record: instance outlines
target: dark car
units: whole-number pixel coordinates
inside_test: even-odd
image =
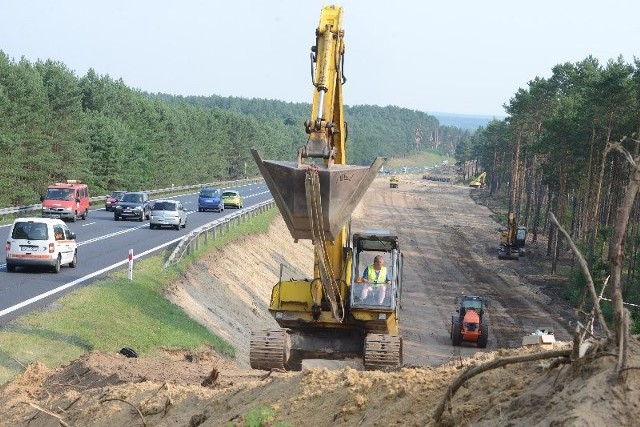
[[[137,219],[139,222],[150,218],[150,207],[148,194],[145,192],[126,192],[116,206],[114,210],[114,220],[117,221],[121,219]]]
[[[106,197],[105,204],[105,210],[108,211],[112,211],[120,200],[122,196],[126,193],[126,190],[116,190],[111,193],[111,195]]]
[[[201,212],[208,210],[214,210],[220,212],[224,210],[224,203],[222,199],[222,194],[220,189],[212,188],[203,188],[200,192],[198,198],[198,211]]]

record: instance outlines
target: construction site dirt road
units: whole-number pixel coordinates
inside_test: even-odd
[[[355,213],[354,228],[367,227],[391,229],[400,236],[405,258],[401,318],[401,329],[404,340],[404,362],[411,365],[437,365],[471,355],[479,350],[476,345],[463,343],[462,347],[452,347],[449,332],[449,325],[457,307],[455,297],[462,295],[477,295],[487,298],[490,303],[487,317],[489,324],[489,342],[487,351],[503,348],[515,348],[521,346],[523,336],[541,327],[554,329],[557,340],[571,340],[568,330],[573,312],[562,299],[544,286],[544,269],[540,264],[541,256],[539,248],[529,247],[530,254],[519,261],[498,260],[499,224],[494,221],[488,208],[477,204],[468,196],[471,191],[487,191],[449,184],[417,179],[405,179],[399,189],[390,189],[376,181]]]

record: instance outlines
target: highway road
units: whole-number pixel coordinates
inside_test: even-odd
[[[113,213],[101,208],[91,210],[87,219],[67,223],[72,232],[76,233],[78,248],[78,265],[75,269],[64,265],[59,274],[42,269],[31,269],[19,268],[13,273],[7,272],[4,253],[0,261],[0,325],[4,325],[9,321],[35,308],[44,306],[75,287],[87,285],[114,270],[128,268],[128,252],[132,248],[134,256],[134,276],[135,274],[135,260],[176,246],[183,236],[196,228],[238,211],[228,208],[219,213],[211,211],[197,212],[197,193],[171,197],[182,202],[188,212],[186,228],[178,230],[164,228],[160,230],[150,230],[148,221],[114,221]],[[238,190],[243,197],[243,209],[273,198],[264,182],[224,188]],[[10,225],[1,225],[0,236],[8,235]]]

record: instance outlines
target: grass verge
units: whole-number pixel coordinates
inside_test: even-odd
[[[277,209],[272,209],[233,227],[226,233],[183,260],[171,268],[163,269],[164,253],[137,262],[134,268],[134,281],[127,280],[127,270],[116,271],[105,279],[70,292],[43,309],[36,310],[13,321],[0,329],[0,384],[6,383],[22,372],[27,364],[38,362],[52,368],[67,363],[90,351],[118,352],[123,346],[134,348],[141,356],[159,356],[158,348],[176,348],[190,350],[209,348],[224,356],[234,356],[235,350],[231,345],[192,319],[178,306],[164,298],[163,290],[176,279],[193,261],[206,252],[232,242],[241,236],[265,232],[277,214]]]
[[[449,164],[454,164],[456,159],[442,154],[434,150],[428,150],[406,157],[391,157],[385,162],[384,169],[398,169],[402,167],[430,166],[437,165],[441,165],[443,160],[448,160]]]

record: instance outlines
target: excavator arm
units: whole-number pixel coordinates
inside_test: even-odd
[[[342,8],[334,6],[327,6],[322,9],[319,25],[316,30],[316,43],[311,49],[311,70],[314,89],[311,116],[305,123],[305,129],[309,137],[306,145],[299,150],[298,165],[304,164],[305,158],[322,158],[328,166],[334,163],[345,164],[346,123],[344,119],[342,96],[342,86],[346,81],[343,71],[345,47],[344,42],[344,31],[342,27]]]

